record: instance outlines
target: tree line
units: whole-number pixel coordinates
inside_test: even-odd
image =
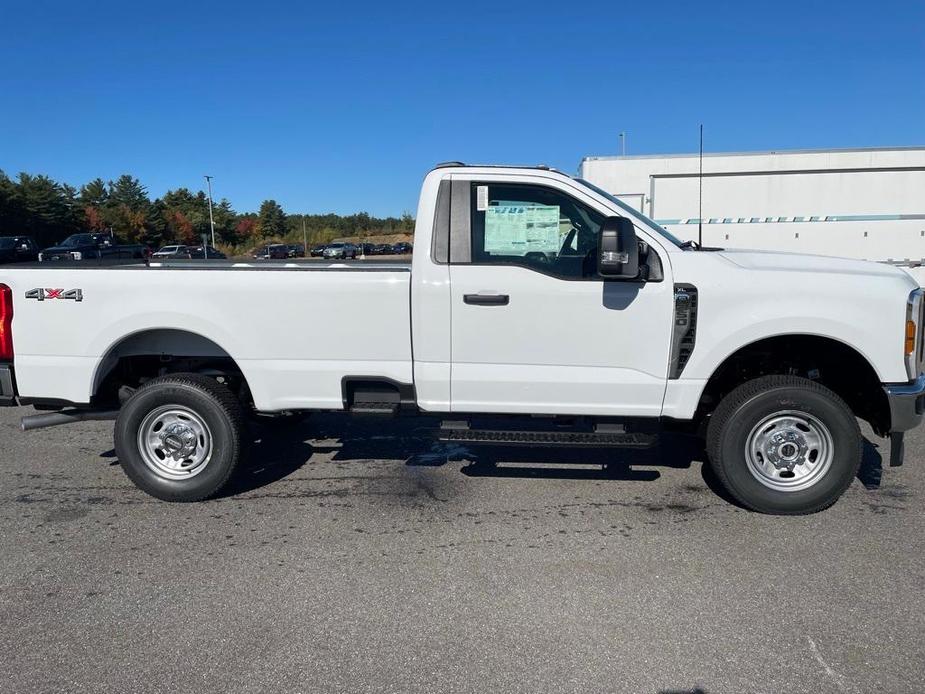
[[[162,197],[151,199],[145,186],[136,177],[126,174],[111,182],[97,178],[77,188],[44,175],[21,173],[14,180],[0,170],[0,236],[31,235],[42,247],[53,245],[72,233],[110,231],[127,242],[141,242],[157,247],[171,243],[198,244],[202,234],[211,235],[208,198],[204,190],[194,191],[184,187],[167,191]],[[302,240],[304,231],[310,243],[323,243],[339,237],[412,232],[414,221],[409,212],[397,217],[378,218],[363,212],[350,215],[324,214],[287,214],[275,199],[264,200],[258,212],[236,212],[228,200],[223,198],[213,203],[213,215],[217,244],[230,249],[241,249],[269,241]]]

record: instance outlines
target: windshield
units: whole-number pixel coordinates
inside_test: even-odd
[[[60,245],[64,247],[73,247],[83,245],[94,245],[93,237],[89,234],[76,234],[69,237]]]
[[[677,246],[682,246],[682,241],[658,224],[643,214],[628,205],[614,196],[586,180],[579,178],[573,179],[616,205],[633,217],[656,230],[660,235],[673,244]]]
[[[11,238],[0,238],[0,249],[9,249],[14,247],[15,243],[15,239]]]

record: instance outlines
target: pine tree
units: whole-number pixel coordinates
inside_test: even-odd
[[[282,208],[276,201],[272,200],[265,200],[261,205],[258,217],[258,232],[264,238],[280,238],[284,236],[287,230],[286,223],[286,215]]]

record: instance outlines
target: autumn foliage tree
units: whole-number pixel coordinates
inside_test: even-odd
[[[163,196],[152,200],[146,188],[138,178],[125,174],[111,181],[95,178],[78,189],[45,176],[21,173],[14,179],[0,171],[0,235],[26,234],[35,236],[41,246],[50,246],[76,231],[111,231],[124,241],[137,241],[156,246],[172,243],[199,243],[203,234],[211,234],[208,198],[203,190],[196,191],[183,187],[165,192]],[[259,213],[237,213],[227,199],[221,199],[213,205],[216,241],[234,247],[253,245],[269,239],[303,239],[303,227],[310,241],[327,240],[335,237],[406,232],[413,229],[413,220],[410,216],[378,218],[363,212],[351,215],[325,214],[287,214],[279,203],[269,198],[261,204]]]

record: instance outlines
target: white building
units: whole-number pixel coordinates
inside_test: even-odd
[[[803,252],[884,261],[910,266],[922,264],[925,257],[925,147],[885,148],[703,154],[702,198],[703,245]],[[697,154],[587,157],[580,164],[581,176],[650,216],[680,238],[697,240],[699,216],[699,158]]]

